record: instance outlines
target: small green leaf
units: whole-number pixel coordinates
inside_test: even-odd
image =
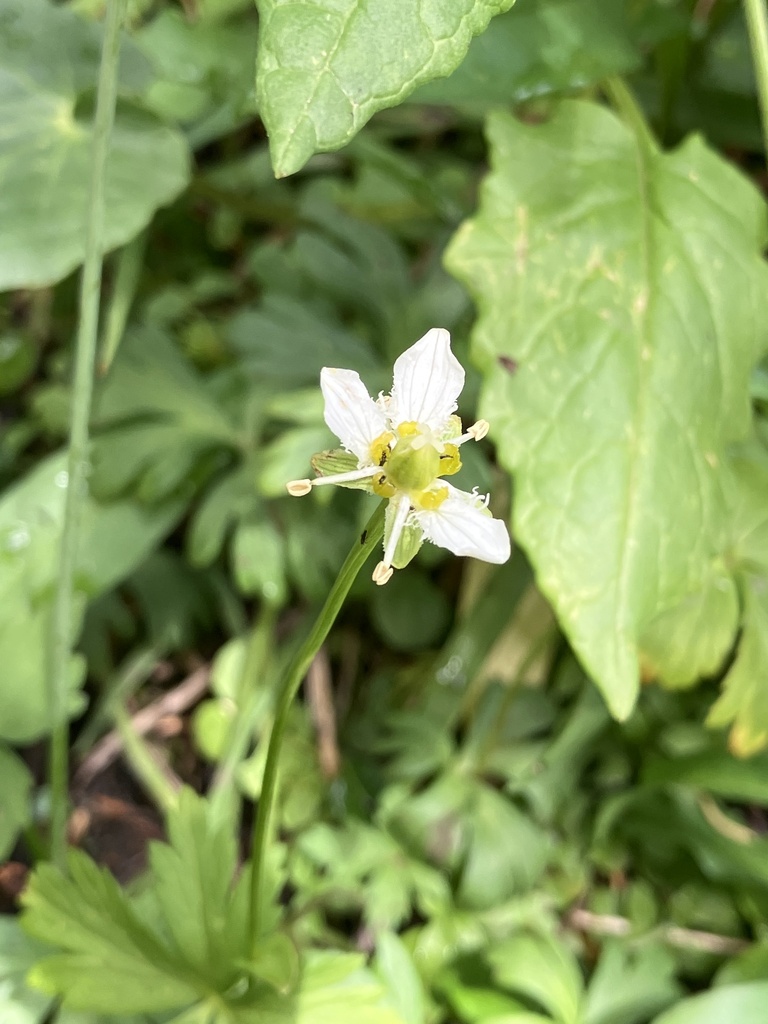
[[[658,945],[650,945],[633,950],[618,942],[607,941],[603,945],[598,963],[589,985],[580,1024],[644,1024],[650,1014],[658,1012],[681,995],[681,988],[675,981],[675,959],[669,951]]]
[[[501,460],[515,475],[514,527],[576,652],[601,689],[615,717],[627,717],[639,690],[639,642],[654,619],[698,590],[725,543],[725,447],[746,434],[749,424],[749,373],[767,338],[761,305],[768,278],[761,256],[766,232],[765,205],[749,181],[694,137],[669,155],[640,140],[604,107],[566,100],[546,124],[522,124],[503,112],[488,119],[494,169],[484,185],[480,214],[461,227],[446,256],[451,269],[474,291],[481,313],[473,349],[486,374],[481,413],[492,422]]]
[[[93,135],[89,115],[81,116],[76,109],[77,96],[96,82],[98,44],[92,26],[67,9],[41,0],[0,0],[0,63],[4,72],[0,89],[0,114],[4,127],[0,148],[0,235],[4,239],[0,267],[0,289],[47,286],[71,272],[83,259],[85,242],[83,227],[89,192],[89,166]],[[188,183],[188,149],[182,136],[143,113],[117,113],[106,172],[105,249],[110,249],[129,241],[149,222],[156,209],[174,199]]]
[[[707,725],[717,728],[732,724],[729,742],[731,750],[739,756],[747,757],[765,748],[768,743],[768,582],[767,578],[748,576],[744,582],[743,629],[736,658],[723,681],[723,692],[711,709],[707,718]]]
[[[389,646],[396,650],[409,651],[422,650],[436,644],[446,632],[451,616],[450,607],[443,591],[434,584],[423,572],[414,567],[406,574],[396,574],[386,587],[376,588],[371,599],[371,612],[374,625]]]
[[[290,994],[296,987],[300,977],[300,963],[298,949],[292,940],[284,933],[276,932],[261,938],[252,952],[250,959],[240,964],[249,974],[265,982],[282,994]]]
[[[581,973],[577,962],[566,946],[552,937],[520,933],[491,948],[488,955],[494,977],[500,985],[516,993],[533,999],[550,1012],[560,1024],[578,1024],[583,985]]]
[[[287,585],[285,577],[284,540],[270,520],[265,519],[240,521],[235,531],[232,547],[232,558],[234,573],[240,591],[244,594],[255,595],[270,605],[278,607],[284,604],[287,598]]]
[[[640,63],[640,54],[633,40],[625,5],[615,0],[538,0],[516,5],[507,13],[493,19],[486,30],[472,41],[465,59],[449,77],[421,87],[410,99],[417,103],[467,105],[484,110],[494,105],[508,104],[558,91],[580,88],[611,75],[630,71]]]
[[[237,980],[237,962],[246,955],[248,944],[248,901],[243,887],[249,884],[248,872],[242,873],[239,884],[233,887],[236,862],[235,840],[227,825],[215,824],[209,814],[209,804],[188,788],[184,788],[168,820],[169,843],[154,843],[149,854],[153,876],[153,894],[159,905],[166,926],[185,965],[218,992],[226,992]]]
[[[749,984],[733,985],[726,986],[683,1000],[653,1020],[653,1024],[728,1024],[764,1024],[768,1002],[768,982],[761,981]]]
[[[315,952],[308,957],[303,974],[296,1024],[368,1024],[406,1024],[399,1013],[388,1003],[385,988],[373,972],[364,966],[365,961],[363,955],[328,952]]]
[[[723,567],[711,565],[699,590],[688,595],[680,604],[656,617],[642,633],[640,643],[644,678],[657,679],[665,686],[671,688],[683,688],[692,685],[703,677],[714,675],[723,663],[732,646],[738,627],[740,613],[738,591],[733,578]]]
[[[377,972],[387,985],[390,997],[401,1016],[405,1024],[425,1024],[426,1016],[425,996],[423,984],[411,956],[400,938],[392,932],[382,932],[377,939],[376,960]]]
[[[419,84],[450,73],[462,60],[473,37],[485,29],[491,17],[509,8],[513,0],[457,0],[447,5],[436,0],[316,0],[298,5],[289,0],[258,0],[261,23],[258,59],[257,90],[260,110],[269,135],[273,165],[278,178],[298,171],[315,152],[338,149],[348,142],[376,111],[399,104]]]
[[[19,832],[30,820],[30,799],[33,781],[32,775],[22,760],[9,748],[0,743],[0,862],[6,859],[13,847]]]

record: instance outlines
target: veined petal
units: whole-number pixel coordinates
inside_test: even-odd
[[[463,368],[450,349],[450,333],[443,328],[433,328],[398,358],[394,365],[394,380],[389,414],[393,425],[410,421],[427,424],[434,430],[443,430],[452,414],[456,410],[458,397],[464,385],[465,375]]]
[[[468,556],[492,563],[503,563],[510,557],[511,549],[510,537],[505,523],[490,516],[479,498],[446,484],[450,492],[449,496],[437,509],[416,511],[413,515],[422,528],[427,539],[459,556]]]
[[[372,465],[370,449],[371,442],[382,434],[387,428],[387,420],[383,411],[371,398],[358,373],[351,370],[331,368],[322,368],[320,382],[325,402],[324,417],[327,424],[340,440],[343,446],[357,456],[359,465]]]

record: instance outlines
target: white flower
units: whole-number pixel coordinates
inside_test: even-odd
[[[373,401],[358,374],[352,370],[324,368],[321,373],[321,387],[325,400],[325,421],[356,461],[356,469],[288,483],[288,492],[299,497],[318,485],[361,483],[388,500],[383,556],[372,576],[380,586],[392,577],[393,569],[407,563],[425,538],[457,554],[500,564],[510,557],[510,540],[505,523],[490,516],[485,498],[459,490],[442,479],[461,469],[460,446],[471,439],[480,440],[489,431],[487,422],[480,420],[463,434],[460,418],[454,415],[466,375],[450,348],[450,335],[446,329],[433,328],[395,361],[392,394]]]

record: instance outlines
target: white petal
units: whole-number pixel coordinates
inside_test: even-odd
[[[505,523],[490,516],[478,498],[448,485],[450,492],[449,496],[437,510],[417,511],[414,516],[422,528],[427,539],[459,556],[468,556],[493,563],[503,563],[510,557],[511,549],[509,534]]]
[[[427,424],[435,430],[441,430],[457,407],[457,399],[464,385],[465,374],[463,368],[450,349],[450,333],[445,329],[433,328],[398,358],[394,366],[394,378],[390,416],[395,425],[405,421],[413,421]]]
[[[345,448],[356,455],[361,465],[371,465],[370,443],[387,429],[387,421],[384,413],[371,398],[357,372],[351,370],[331,368],[322,368],[320,381],[325,403],[324,417],[327,424],[340,440]]]

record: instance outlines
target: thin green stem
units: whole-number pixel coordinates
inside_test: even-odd
[[[273,636],[276,617],[276,608],[266,605],[263,609],[248,638],[245,662],[239,688],[239,713],[230,734],[224,755],[216,769],[209,793],[211,813],[215,821],[224,815],[234,802],[233,797],[234,778],[238,767],[245,757],[252,737],[256,719],[262,708],[260,697],[266,697],[268,691],[262,683],[271,657]]]
[[[768,162],[768,11],[766,7],[766,0],[744,0],[745,9],[759,97],[765,154]]]
[[[610,77],[602,83],[603,90],[612,104],[633,131],[638,141],[650,152],[655,152],[658,148],[656,140],[635,97],[622,79],[618,77]]]
[[[49,764],[49,779],[51,794],[51,852],[53,861],[65,871],[68,794],[68,754],[69,734],[67,714],[70,660],[74,622],[73,593],[79,526],[86,485],[89,427],[98,323],[103,250],[106,163],[116,103],[120,29],[128,0],[110,0],[107,9],[97,96],[88,205],[85,228],[85,256],[80,289],[79,323],[75,357],[74,380],[63,526],[59,552],[59,570],[53,611],[48,685],[52,728]]]
[[[159,809],[166,814],[177,805],[177,794],[175,789],[169,782],[146,743],[134,728],[129,716],[121,705],[113,711],[115,724],[122,741],[125,754],[132,769]]]
[[[268,748],[261,793],[254,825],[252,852],[251,931],[253,944],[257,942],[261,934],[266,898],[264,887],[265,864],[271,829],[271,822],[277,791],[279,757],[282,741],[292,703],[311,663],[327,636],[359,571],[383,536],[386,502],[381,502],[369,521],[360,541],[356,542],[346,559],[310,633],[293,658],[287,668],[279,695]]]

